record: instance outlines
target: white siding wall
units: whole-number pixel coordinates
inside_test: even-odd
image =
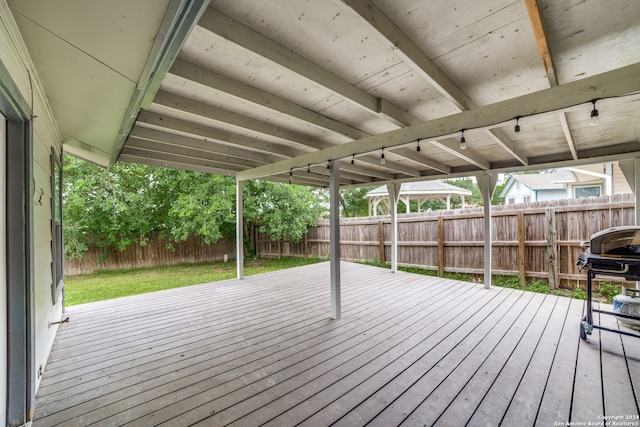
[[[35,69],[5,0],[0,0],[0,17],[3,23],[0,27],[0,60],[21,92],[24,99],[32,104],[33,113],[36,117],[33,122],[33,172],[34,194],[30,195],[32,200],[34,223],[34,260],[33,273],[34,277],[35,331],[35,371],[32,376],[36,379],[36,390],[41,380],[37,372],[40,365],[45,365],[57,330],[57,326],[49,327],[48,322],[60,320],[62,313],[62,300],[53,305],[51,294],[52,275],[51,266],[51,177],[50,154],[52,147],[57,153],[61,153],[61,138]]]
[[[523,184],[516,181],[511,186],[509,190],[506,194],[504,204],[510,204],[510,199],[514,199],[512,202],[516,204],[523,203],[526,197],[530,197],[529,201],[535,201],[535,192],[528,187]]]

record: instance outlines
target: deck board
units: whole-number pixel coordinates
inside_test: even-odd
[[[262,275],[69,307],[71,322],[61,327],[39,390],[34,426],[146,426],[235,425],[239,426],[340,425],[551,425],[573,421],[598,421],[598,415],[639,415],[640,339],[595,330],[586,342],[579,339],[579,321],[585,306],[582,301],[503,288],[484,289],[481,284],[454,281],[342,262],[343,316],[338,322],[330,319],[328,262]],[[612,316],[601,316],[603,324],[618,327]]]

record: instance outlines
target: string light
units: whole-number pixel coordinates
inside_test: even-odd
[[[291,168],[289,172],[289,182],[290,186],[292,184],[293,168]]]
[[[633,93],[624,95],[601,98],[595,98],[589,101],[593,106],[590,116],[590,125],[594,126],[599,124],[599,113],[595,103],[601,99],[620,98],[640,94],[640,92],[635,92]],[[524,116],[519,115],[514,117],[516,121],[514,129],[516,133],[520,132],[521,128],[518,120],[524,117],[535,116],[543,113],[535,113]],[[469,130],[464,128],[460,130],[461,135],[459,148],[464,151],[467,147],[466,139],[464,135],[465,130]],[[384,165],[386,162],[384,151],[385,147],[381,147],[380,164]],[[371,153],[371,151],[364,151],[364,152],[352,154],[351,165],[355,164],[355,155],[360,154]],[[417,144],[416,149],[417,153],[421,151],[420,138],[416,140]],[[497,126],[501,124],[507,124],[502,122],[498,122],[488,126]],[[327,160],[327,170],[331,169],[330,164],[331,160]],[[310,169],[311,164],[307,164],[307,173],[312,173]],[[570,107],[574,107],[585,103],[578,103]],[[289,175],[291,180],[293,167]],[[317,166],[322,165],[319,162]]]
[[[591,100],[591,101],[593,105],[593,108],[590,115],[590,123],[588,123],[592,126],[597,126],[599,123],[599,113],[597,109],[596,110],[596,105],[597,99],[596,99]]]

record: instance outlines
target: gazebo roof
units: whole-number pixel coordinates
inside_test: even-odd
[[[457,186],[439,181],[423,181],[421,182],[410,182],[402,183],[400,193],[401,196],[409,196],[414,195],[418,196],[423,195],[461,195],[468,196],[473,195],[471,191]],[[364,197],[369,198],[388,196],[388,191],[386,186],[381,186],[367,193]]]

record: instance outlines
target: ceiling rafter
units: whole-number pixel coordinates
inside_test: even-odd
[[[194,64],[178,59],[171,68],[170,73],[179,77],[226,93],[237,98],[280,113],[297,118],[303,121],[334,132],[343,135],[350,140],[358,139],[369,135],[369,134],[353,127],[305,108],[286,100],[253,87],[248,86],[235,80]]]
[[[477,107],[475,103],[434,63],[428,57],[413,41],[370,0],[342,0],[359,15],[373,28],[386,39],[400,57],[435,88],[438,92],[448,100],[460,111],[466,111]],[[493,130],[485,130],[487,134],[506,151],[524,165],[528,164],[528,158],[512,142],[501,133],[497,133]],[[447,150],[452,154],[464,160],[466,156],[461,152],[452,152]]]
[[[309,81],[324,87],[356,105],[380,117],[387,119],[392,118],[396,125],[400,126],[412,120],[410,115],[397,107],[382,111],[379,109],[392,105],[388,103],[380,103],[377,98],[371,95],[314,63],[256,32],[210,6],[204,13],[198,25],[214,34],[255,53],[295,73],[308,79]]]
[[[533,32],[536,39],[538,50],[544,65],[548,81],[551,87],[558,86],[558,82],[553,59],[546,36],[541,12],[537,0],[525,0],[525,3],[532,27]],[[559,118],[567,144],[574,160],[578,160],[578,155],[565,112],[560,112]]]
[[[458,143],[453,141],[437,140],[430,140],[428,142],[437,147],[452,154],[453,154],[469,163],[478,167],[483,170],[487,170],[491,168],[491,164],[488,160],[469,149],[461,149]]]
[[[231,156],[227,156],[200,149],[170,144],[155,140],[142,139],[137,137],[131,136],[126,147],[130,147],[155,152],[163,152],[186,157],[199,158],[223,164],[229,165],[233,167],[240,167],[244,168],[251,167],[255,167],[268,163],[264,161],[249,160]]]
[[[406,148],[400,148],[393,150],[393,152],[431,169],[436,171],[441,172],[446,174],[451,172],[451,168],[443,163],[433,160],[427,157],[423,154],[420,154],[413,150],[405,147]]]
[[[263,120],[254,119],[242,114],[235,113],[221,108],[216,107],[166,92],[160,90],[154,100],[154,103],[180,111],[188,112],[188,113],[212,120],[231,125],[240,129],[248,129],[252,131],[297,144],[306,148],[321,149],[329,148],[333,145],[301,133],[293,131],[283,127],[269,123]]]
[[[621,96],[640,91],[640,81],[637,77],[640,73],[640,62],[559,86],[535,92],[464,112],[436,119],[416,125],[376,135],[288,160],[241,172],[237,176],[239,180],[253,179],[279,173],[283,168],[287,169],[302,164],[323,162],[347,157],[356,152],[372,152],[384,147],[389,148],[404,145],[419,139],[440,139],[456,135],[460,129],[490,129],[502,126],[506,122],[512,120],[515,114],[523,117],[577,109],[594,98]]]
[[[263,153],[275,153],[290,158],[300,156],[308,152],[287,145],[261,141],[255,139],[230,132],[191,122],[167,116],[168,115],[142,111],[139,116],[137,121],[160,128],[171,129],[193,135],[229,144],[232,146],[239,146],[244,149],[249,149]]]
[[[283,160],[289,157],[273,153],[268,153],[258,152],[251,150],[245,150],[238,146],[234,146],[218,143],[210,139],[200,139],[167,132],[160,130],[138,126],[133,129],[130,136],[140,139],[145,139],[173,145],[196,149],[203,151],[267,163]]]

